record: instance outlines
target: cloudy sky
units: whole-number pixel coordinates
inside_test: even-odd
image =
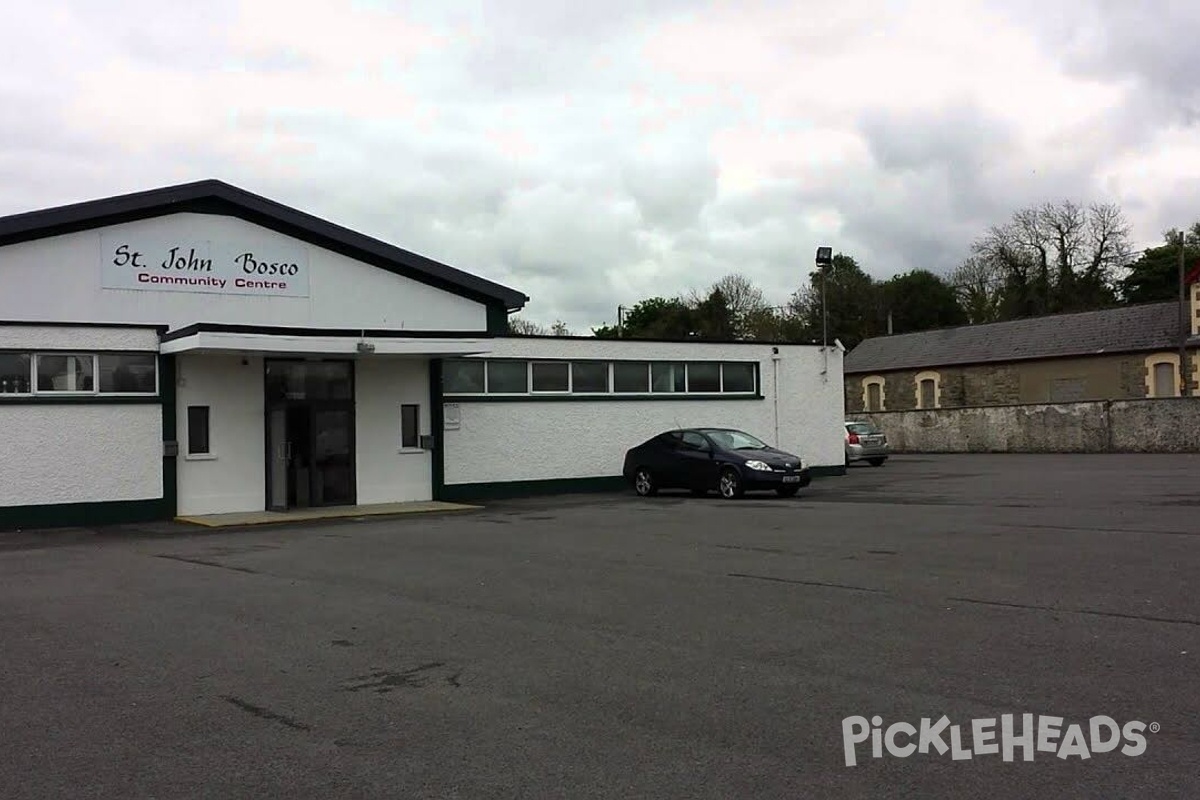
[[[879,278],[918,267],[946,273],[960,261],[971,238],[1025,204],[1065,199],[1120,202],[1141,246],[1159,243],[1163,230],[1200,220],[1200,9],[1195,0],[928,0],[924,2],[616,0],[574,6],[561,0],[375,0],[212,0],[190,4],[143,0],[41,0],[7,9],[0,41],[6,56],[0,91],[0,215],[212,176],[521,290],[533,298],[525,316],[548,324],[561,317],[577,332],[614,320],[616,305],[705,287],[726,273],[745,273],[781,305],[805,278],[818,244],[851,254]]]

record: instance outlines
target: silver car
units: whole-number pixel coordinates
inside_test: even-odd
[[[850,421],[845,421],[845,457],[847,466],[854,462],[865,461],[874,467],[882,466],[890,454],[890,448],[885,434],[870,423]]]

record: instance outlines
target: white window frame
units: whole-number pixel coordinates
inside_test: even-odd
[[[35,395],[56,397],[69,396],[99,396],[98,355],[83,352],[67,351],[61,352],[37,352],[34,356],[32,389]],[[63,358],[90,359],[92,366],[92,390],[82,390],[75,388],[42,390],[40,386],[41,363],[43,358]],[[74,385],[78,379],[78,373],[72,372],[70,382]]]
[[[569,361],[571,390],[570,394],[585,397],[591,397],[608,396],[614,394],[613,387],[613,361],[578,359]],[[601,391],[576,391],[574,380],[574,370],[576,365],[595,365],[600,364],[604,365],[605,381],[605,389]]]
[[[940,374],[935,371],[924,371],[917,374],[914,380],[914,385],[916,397],[916,408],[919,410],[929,410],[941,408],[941,385]],[[928,380],[932,381],[934,386],[933,393],[933,405],[927,408],[923,403],[921,388],[923,383]]]

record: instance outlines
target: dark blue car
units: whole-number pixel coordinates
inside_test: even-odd
[[[652,496],[662,489],[686,489],[699,496],[715,490],[728,499],[741,497],[746,491],[773,490],[781,496],[790,497],[812,482],[810,470],[800,457],[771,447],[755,437],[739,430],[715,428],[675,429],[661,434],[629,450],[624,458],[623,474],[640,496]]]

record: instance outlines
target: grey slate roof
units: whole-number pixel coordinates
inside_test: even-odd
[[[863,341],[845,356],[844,373],[850,374],[959,365],[1157,350],[1176,350],[1180,342],[1180,310],[1178,302],[1165,302],[1078,313],[1065,314],[872,338]]]

